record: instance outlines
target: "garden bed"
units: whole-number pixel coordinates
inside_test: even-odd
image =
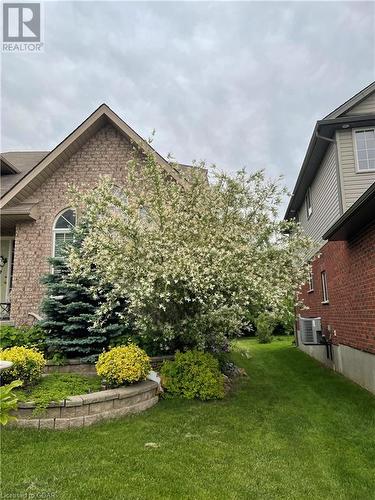
[[[12,414],[18,418],[11,424],[18,427],[25,427],[39,429],[53,429],[60,430],[88,426],[96,422],[143,411],[158,403],[158,384],[149,380],[136,383],[129,386],[124,386],[114,389],[100,390],[100,380],[96,377],[82,377],[71,375],[63,375],[55,374],[44,377],[39,385],[26,391],[20,390],[18,397],[24,401],[19,401],[17,409]],[[86,392],[83,394],[61,397],[64,393],[64,381],[76,387]],[[60,394],[60,398],[55,397],[56,401],[49,402],[54,398],[54,394]],[[28,401],[28,396],[35,399]],[[69,376],[72,380],[66,380]]]
[[[80,359],[73,359],[69,360],[63,364],[56,364],[51,361],[47,361],[44,371],[46,374],[55,373],[75,373],[85,375],[96,375],[96,371],[95,364],[82,362]],[[150,362],[152,367],[155,371],[159,371],[162,364],[165,360],[173,360],[175,355],[165,355],[163,356],[158,356],[150,357]]]

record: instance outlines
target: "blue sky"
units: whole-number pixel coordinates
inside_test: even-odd
[[[288,189],[293,187],[315,122],[372,81],[375,73],[375,2],[145,2],[45,2],[45,52],[40,54],[2,54],[2,151],[53,148],[101,103],[106,102],[130,125],[146,138],[156,128],[155,148],[165,155],[171,151],[177,160],[185,163],[202,159],[230,172],[245,166],[249,171],[264,168],[270,176],[284,175]]]

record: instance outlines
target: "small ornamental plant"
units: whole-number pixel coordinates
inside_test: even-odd
[[[22,381],[16,380],[9,384],[0,387],[0,424],[5,425],[11,420],[16,418],[10,414],[11,411],[16,409],[18,400],[16,396],[12,390],[22,385]]]
[[[117,386],[131,383],[146,379],[147,376],[151,369],[150,360],[146,352],[133,343],[126,346],[113,347],[111,350],[100,355],[96,364],[96,370],[98,375],[104,379],[109,386]]]
[[[223,398],[225,393],[224,388],[224,377],[219,368],[219,362],[213,355],[195,350],[182,353],[176,353],[174,361],[165,361],[161,369],[162,384],[165,391],[165,397],[179,397],[187,399],[198,399],[202,400],[219,399]]]
[[[12,367],[3,371],[1,375],[1,380],[2,384],[10,383],[16,380],[21,380],[26,385],[36,382],[41,376],[45,363],[44,357],[40,352],[35,349],[17,346],[11,348],[0,350],[0,357],[2,360],[9,361],[13,363]]]

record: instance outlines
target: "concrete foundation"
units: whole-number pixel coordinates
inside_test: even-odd
[[[316,359],[328,367],[342,374],[362,387],[375,394],[375,355],[370,353],[365,352],[342,344],[333,346],[333,360],[329,359],[325,345],[305,345],[302,342],[298,331],[298,345],[299,349]]]

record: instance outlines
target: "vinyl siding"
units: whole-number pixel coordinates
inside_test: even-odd
[[[375,181],[375,172],[357,172],[355,164],[355,155],[352,131],[350,128],[345,130],[340,130],[336,132],[336,138],[338,146],[339,165],[342,182],[343,210],[346,211]]]
[[[365,99],[356,105],[346,113],[343,114],[343,116],[353,116],[357,115],[375,113],[375,92],[374,92]]]
[[[315,244],[310,256],[323,246],[324,242],[322,236],[325,232],[340,216],[339,186],[337,177],[336,150],[335,144],[331,143],[329,146],[313,182],[310,187],[313,212],[308,220],[305,201],[301,206],[298,215],[299,221],[307,234],[314,240]]]

